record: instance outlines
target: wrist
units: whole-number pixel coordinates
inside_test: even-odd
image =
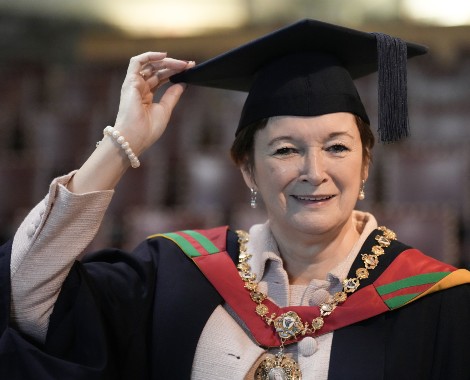
[[[125,138],[118,130],[111,126],[107,126],[103,131],[103,135],[113,139],[113,142],[119,146],[124,154],[126,155],[132,168],[137,168],[140,166],[140,162],[137,156],[134,152],[129,143]],[[97,147],[100,143],[99,141]]]

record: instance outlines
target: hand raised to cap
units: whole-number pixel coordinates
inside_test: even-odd
[[[153,52],[147,52],[131,58],[121,91],[120,104],[115,126],[125,137],[138,156],[160,138],[167,126],[173,110],[185,88],[185,84],[174,84],[165,89],[159,101],[154,103],[154,94],[161,86],[169,81],[169,77],[194,66],[194,62],[188,62],[167,57],[167,53]]]
[[[194,62],[189,62],[170,58],[164,53],[149,52],[133,57],[130,61],[126,76],[122,85],[119,109],[114,128],[117,134],[125,141],[133,155],[137,157],[161,137],[167,126],[173,110],[185,88],[185,84],[174,84],[163,90],[162,96],[158,102],[154,102],[154,94],[161,86],[169,81],[169,77],[194,66]],[[118,143],[117,138],[109,138],[103,140],[73,177],[68,184],[69,191],[82,194],[87,192],[113,189],[117,184],[132,162],[126,150]]]

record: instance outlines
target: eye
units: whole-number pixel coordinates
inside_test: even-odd
[[[350,151],[350,149],[346,146],[342,144],[335,144],[330,146],[325,150],[335,154],[344,153]]]
[[[274,155],[286,156],[287,155],[293,154],[297,152],[297,149],[296,149],[292,147],[282,147],[275,150]]]

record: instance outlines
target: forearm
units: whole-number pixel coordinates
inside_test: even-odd
[[[82,194],[95,191],[113,190],[130,165],[130,161],[124,151],[117,142],[108,136],[105,136],[99,145],[87,160],[75,174],[67,185],[68,190],[76,194]]]
[[[59,183],[66,183],[68,179],[65,175],[52,183],[49,193],[44,200],[37,205],[25,219],[15,235],[13,245],[11,267],[12,297],[12,319],[21,331],[41,341],[45,338],[49,318],[63,282],[70,268],[95,236],[112,196],[113,191],[96,192],[79,195],[72,193]]]

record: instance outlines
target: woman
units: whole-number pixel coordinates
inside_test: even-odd
[[[379,71],[392,64],[383,52],[383,45],[398,44],[399,59],[424,52],[421,47],[375,36],[306,19],[198,66],[166,57],[163,53],[146,53],[132,58],[122,90],[120,108],[114,128],[107,128],[98,148],[78,171],[54,180],[47,197],[30,213],[15,235],[10,264],[8,246],[2,247],[2,301],[12,320],[2,315],[0,374],[9,378],[129,379],[186,378],[200,379],[383,379],[467,379],[470,375],[465,349],[469,339],[470,293],[468,272],[440,263],[399,242],[391,230],[380,228],[372,215],[354,210],[357,199],[363,199],[373,143],[367,115],[351,79],[375,70],[379,51]],[[268,222],[251,227],[249,234],[220,227],[203,231],[183,231],[150,237],[130,255],[116,250],[104,250],[75,262],[94,235],[117,183],[129,166],[139,167],[138,156],[159,139],[185,86],[175,83],[165,91],[159,103],[152,103],[154,90],[171,80],[249,91],[231,153],[252,193],[252,204],[259,193],[267,208]],[[396,114],[381,120],[381,139],[389,141],[406,133],[406,128],[391,130],[388,124],[406,121],[402,87],[397,89],[399,105],[386,104],[392,86],[385,81],[382,85],[381,113],[393,108]]]

